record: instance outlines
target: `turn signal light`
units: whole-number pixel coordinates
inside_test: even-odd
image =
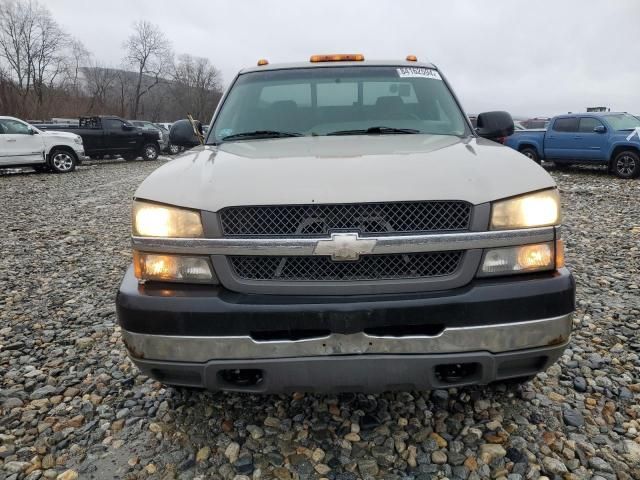
[[[520,247],[517,256],[517,263],[522,270],[533,270],[547,267],[552,264],[553,260],[552,254],[552,250],[548,244],[539,244],[537,245],[528,245]]]
[[[267,59],[259,59],[257,63],[258,67],[259,66],[269,65],[267,64],[269,63]]]
[[[413,55],[409,55],[406,57],[406,61],[410,61],[415,62],[417,61],[417,56]]]
[[[134,251],[133,254],[134,275],[141,281],[157,281],[191,283],[214,283],[215,278],[212,270],[206,257],[194,256],[170,255],[154,253],[149,253]]]
[[[349,61],[364,61],[364,56],[361,54],[328,54],[326,55],[312,55],[310,58],[310,62],[316,63],[321,62],[326,62]]]
[[[557,259],[554,253],[554,245],[551,241],[545,243],[490,249],[485,252],[478,276],[488,276],[546,271],[552,270],[556,268],[561,268],[556,265]]]

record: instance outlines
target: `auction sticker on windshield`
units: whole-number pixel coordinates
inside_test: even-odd
[[[398,76],[402,78],[416,77],[436,79],[437,80],[442,80],[441,77],[437,71],[433,69],[424,67],[400,67],[402,68],[397,68]]]

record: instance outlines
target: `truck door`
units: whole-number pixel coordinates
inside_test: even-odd
[[[607,130],[601,121],[593,117],[581,117],[579,120],[579,128],[576,137],[579,150],[579,158],[587,160],[601,161],[606,160],[608,140]]]
[[[0,119],[0,165],[38,163],[43,163],[44,143],[40,135],[33,130],[25,123],[12,119]]]
[[[139,133],[137,129],[130,124],[124,122],[118,119],[102,119],[105,136],[105,150],[111,153],[123,153],[136,150],[136,144]]]
[[[552,159],[570,159],[579,158],[577,149],[578,145],[576,137],[578,133],[578,117],[561,117],[554,120],[545,135],[544,144],[545,158]]]

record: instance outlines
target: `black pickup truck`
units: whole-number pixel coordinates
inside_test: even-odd
[[[66,124],[39,124],[38,128],[45,130],[68,131],[76,134],[82,137],[85,151],[87,155],[94,159],[99,159],[107,155],[120,155],[126,160],[133,160],[138,157],[148,160],[157,160],[160,150],[159,143],[162,135],[158,132],[145,130],[135,126],[127,121],[115,116],[95,116],[93,117],[80,117],[78,125]]]

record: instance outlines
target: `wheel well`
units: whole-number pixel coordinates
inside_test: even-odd
[[[51,147],[47,156],[47,163],[51,162],[50,161],[52,152],[59,150],[69,153],[75,158],[75,159],[77,163],[78,159],[76,152],[71,147],[64,145],[58,145],[60,146],[55,146]]]
[[[532,144],[524,143],[526,144],[521,144],[518,149],[519,152],[527,148],[530,148],[536,151],[536,154],[540,155],[539,154],[539,153],[536,146]]]
[[[638,147],[631,145],[623,145],[619,146],[616,146],[613,150],[610,157],[609,162],[611,164],[617,155],[623,151],[625,151],[629,150],[633,151],[637,154],[640,154],[640,150]]]

